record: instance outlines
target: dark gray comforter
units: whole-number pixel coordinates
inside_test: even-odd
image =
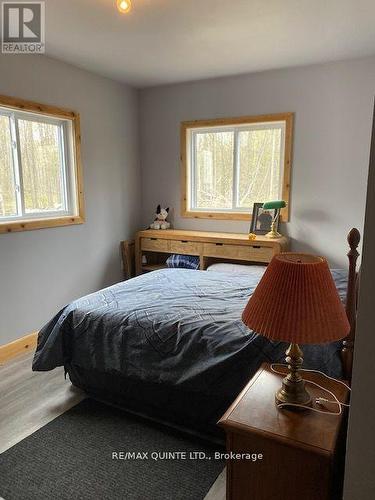
[[[39,371],[50,370],[62,365],[74,365],[86,369],[125,377],[134,381],[147,382],[176,387],[186,391],[207,394],[236,394],[240,391],[238,371],[243,370],[244,381],[256,370],[263,361],[282,362],[286,346],[282,343],[273,343],[250,330],[241,322],[241,312],[265,270],[255,266],[251,276],[177,269],[161,270],[120,283],[75,301],[59,312],[40,332],[38,345],[33,363],[33,370]],[[305,367],[319,369],[333,376],[341,376],[341,366],[338,343],[304,347]],[[346,273],[342,271],[332,271],[339,293],[343,298],[346,288]]]

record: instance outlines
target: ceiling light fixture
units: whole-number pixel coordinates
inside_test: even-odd
[[[117,0],[117,7],[120,13],[128,13],[131,9],[132,5],[131,4],[131,0]]]

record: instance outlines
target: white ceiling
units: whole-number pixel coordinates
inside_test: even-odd
[[[375,0],[133,0],[132,13],[125,15],[117,12],[115,0],[46,0],[46,38],[47,54],[108,77],[140,87],[293,66],[364,56],[375,53]]]

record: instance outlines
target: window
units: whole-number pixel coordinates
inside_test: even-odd
[[[238,118],[234,119],[184,122],[181,128],[181,152],[183,176],[183,202],[182,213],[185,217],[231,219],[250,219],[253,203],[279,199],[288,201],[291,163],[291,145],[293,113],[288,114]],[[284,220],[288,220],[288,208],[281,213]]]
[[[9,232],[80,223],[84,222],[82,184],[79,151],[79,115],[72,112],[6,97],[0,97],[0,232]]]

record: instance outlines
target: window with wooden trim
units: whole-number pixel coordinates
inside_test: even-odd
[[[225,119],[183,122],[181,126],[182,194],[182,215],[186,217],[228,219],[250,219],[254,203],[280,199],[289,202],[293,113]],[[282,210],[282,220],[288,220],[288,208]]]
[[[80,159],[80,144],[79,115],[73,112],[57,108],[0,96],[0,232],[8,232],[84,223],[82,179]]]

